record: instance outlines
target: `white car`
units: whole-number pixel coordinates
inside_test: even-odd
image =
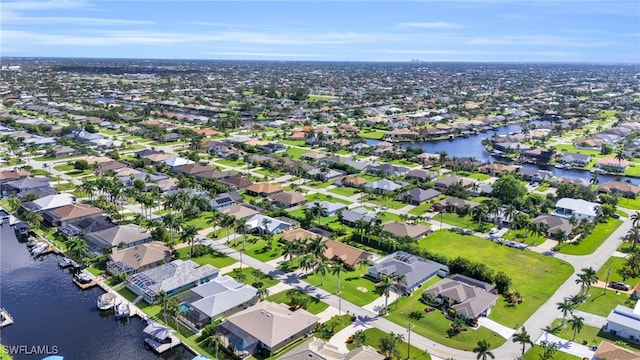
[[[492,236],[498,233],[498,229],[496,228],[492,228],[489,233],[490,236]]]

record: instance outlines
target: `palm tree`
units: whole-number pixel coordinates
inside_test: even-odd
[[[218,358],[218,353],[219,349],[222,344],[222,340],[221,339],[218,335],[214,334],[212,334],[205,339],[203,343],[204,346],[211,348],[215,350],[215,359],[217,360]]]
[[[307,252],[313,254],[316,258],[320,258],[324,253],[327,249],[327,245],[325,241],[323,240],[322,236],[318,235],[307,244]]]
[[[486,204],[481,203],[480,205],[475,206],[472,210],[472,214],[477,220],[477,227],[480,228],[481,221],[486,217],[489,212],[489,210]]]
[[[291,241],[286,241],[283,246],[283,251],[282,253],[285,258],[289,257],[289,261],[292,261],[293,257],[295,254],[295,247],[293,242]]]
[[[557,350],[557,346],[555,342],[546,342],[542,344],[541,345],[543,350],[542,354],[538,354],[540,355],[538,356],[540,360],[552,360],[554,355]]]
[[[237,231],[238,228],[241,232],[243,236],[242,250],[244,251],[245,250],[246,240],[246,235],[247,219],[245,218],[240,218],[235,221],[235,225]]]
[[[571,324],[571,329],[572,329],[574,333],[573,337],[573,341],[575,341],[578,332],[580,332],[584,325],[584,318],[579,316],[573,315],[572,319],[569,320],[568,323]]]
[[[341,272],[346,271],[346,269],[343,262],[339,260],[335,259],[331,260],[331,272],[333,275],[337,275],[337,294],[340,295],[341,293],[340,280],[340,276]]]
[[[385,296],[385,302],[384,313],[388,312],[388,299],[390,295],[390,290],[397,286],[397,279],[394,273],[390,274],[383,274],[381,277],[379,282],[375,285],[378,290]]]
[[[324,275],[330,270],[329,260],[324,257],[320,257],[316,263],[316,265],[315,272],[319,274],[320,274],[320,285],[324,285],[323,284]]]
[[[622,160],[625,160],[625,155],[622,149],[620,149],[616,152],[615,159],[619,161],[619,167],[620,165]]]
[[[300,268],[304,269],[305,271],[305,275],[308,275],[308,271],[313,268],[314,264],[315,264],[316,258],[314,254],[308,253],[306,254],[300,258],[299,262]]]
[[[515,344],[515,342],[519,342],[522,346],[522,359],[524,359],[525,349],[526,345],[528,344],[533,347],[533,343],[531,340],[531,336],[526,331],[525,327],[523,326],[521,331],[518,333],[513,334],[512,340]]]
[[[170,213],[166,214],[162,217],[162,223],[169,229],[170,237],[170,244],[174,244],[173,238],[174,230],[177,229],[177,222],[178,224],[177,218],[174,214]]]
[[[575,283],[580,283],[582,288],[583,292],[586,290],[585,294],[588,294],[590,289],[591,285],[597,283],[598,279],[597,272],[591,267],[581,269],[582,273],[578,274],[578,278]]]
[[[495,357],[489,349],[490,349],[490,344],[487,340],[483,339],[477,342],[477,347],[475,347],[472,351],[477,354],[477,359],[480,360],[485,360],[489,357],[492,359],[496,358]]]
[[[29,222],[30,226],[36,229],[40,227],[43,221],[43,217],[41,213],[32,211],[29,211],[25,214],[28,224]]]
[[[182,229],[182,234],[181,232],[180,239],[184,242],[188,242],[190,248],[189,251],[189,258],[192,258],[193,254],[193,250],[194,242],[195,238],[198,233],[198,229],[196,226],[192,225],[184,225]]]
[[[356,345],[361,345],[365,343],[367,338],[367,337],[363,330],[359,330],[355,332],[353,336],[354,343],[358,344]]]
[[[562,302],[560,302],[556,303],[557,307],[557,309],[562,311],[563,315],[562,322],[560,326],[564,326],[565,320],[568,314],[572,314],[575,309],[577,305],[573,302],[571,301],[567,301],[566,299]]]
[[[599,174],[595,172],[591,174],[590,184],[595,185],[597,185],[599,182]]]
[[[165,323],[167,323],[166,317],[167,311],[168,300],[169,298],[165,291],[161,290],[156,298],[155,302],[161,305],[163,311],[163,315]]]
[[[72,256],[78,260],[82,260],[88,253],[88,248],[86,242],[80,238],[75,236],[71,237],[67,240],[67,247]]]
[[[640,223],[640,211],[636,211],[635,213],[630,216],[630,218],[634,227],[638,227]]]
[[[638,242],[640,242],[640,228],[633,226],[627,233],[625,237],[625,240],[629,241],[633,244],[632,245],[631,249],[635,249]]]
[[[262,300],[266,299],[269,295],[270,293],[267,287],[260,287],[259,289],[258,287],[256,294],[259,299]]]

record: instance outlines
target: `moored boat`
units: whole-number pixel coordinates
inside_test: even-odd
[[[116,304],[115,311],[115,315],[116,319],[127,318],[130,316],[130,309],[128,304],[123,302]]]
[[[0,328],[13,324],[13,322],[14,322],[12,317],[4,308],[0,308]]]
[[[61,268],[67,268],[72,266],[73,264],[72,260],[67,257],[63,257],[62,259],[58,261],[58,266]]]
[[[42,255],[49,247],[49,245],[48,244],[44,242],[40,242],[31,249],[31,252],[32,256],[36,257]]]
[[[100,310],[108,310],[114,308],[116,299],[115,295],[111,293],[106,293],[99,296],[97,302],[97,308]]]
[[[83,270],[76,272],[74,275],[74,279],[80,283],[83,284],[89,283],[93,280],[91,275],[88,271],[84,270]]]

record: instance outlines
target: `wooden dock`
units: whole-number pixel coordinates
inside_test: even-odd
[[[98,281],[95,279],[94,279],[89,283],[81,283],[74,278],[72,280],[74,284],[76,284],[80,289],[85,290],[93,287],[97,285],[98,285]]]

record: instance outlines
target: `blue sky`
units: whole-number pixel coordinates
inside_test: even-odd
[[[1,1],[0,3],[1,55],[6,56],[90,57],[127,58],[358,61],[407,61],[411,59],[431,61],[572,62],[640,63],[640,0],[613,1],[411,1],[236,1],[121,1],[113,0],[91,1]]]

